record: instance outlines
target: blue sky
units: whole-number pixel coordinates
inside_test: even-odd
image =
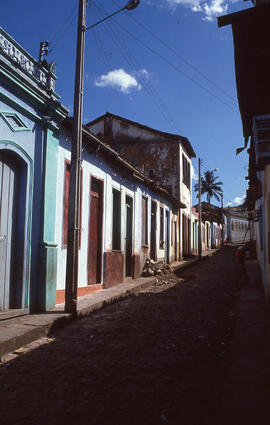
[[[136,10],[121,13],[108,21],[86,32],[86,46],[83,120],[87,122],[103,114],[107,111],[163,131],[175,133],[188,137],[197,155],[193,162],[196,178],[198,156],[204,161],[202,171],[218,168],[217,174],[224,185],[224,204],[237,204],[245,194],[248,158],[246,150],[236,157],[235,149],[243,145],[242,128],[237,101],[234,70],[233,41],[230,27],[218,29],[216,17],[252,6],[251,2],[223,0],[141,0],[141,4]],[[39,42],[48,39],[51,43],[51,51],[48,57],[49,61],[55,60],[57,77],[56,90],[60,95],[62,103],[72,111],[73,105],[77,16],[77,0],[48,0],[44,2],[15,0],[11,3],[7,0],[1,0],[1,26],[34,57],[38,58]],[[89,0],[87,8],[87,26],[92,24],[126,4],[125,0]]]

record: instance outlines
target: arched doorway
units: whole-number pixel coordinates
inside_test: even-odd
[[[26,198],[27,176],[27,165],[15,152],[1,148],[0,153],[0,312],[11,309],[21,309],[25,307],[25,294],[24,273],[26,265],[25,262],[25,246]]]

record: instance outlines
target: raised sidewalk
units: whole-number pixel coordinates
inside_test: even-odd
[[[27,315],[0,321],[0,357],[15,350],[35,340],[49,335],[54,329],[67,323],[71,318],[70,314],[64,313],[64,304],[59,304],[46,313]],[[138,292],[142,289],[150,286],[156,281],[154,276],[149,278],[141,278],[118,284],[110,288],[100,290],[89,295],[78,298],[78,316],[86,316],[108,304],[130,295]],[[188,267],[200,260],[197,256],[183,261],[175,263],[171,266],[173,270],[177,270]],[[204,257],[212,254],[215,250],[210,250],[203,254]]]
[[[261,425],[266,425],[269,423],[270,405],[270,330],[269,311],[265,301],[264,290],[260,278],[260,273],[259,266],[256,260],[247,260],[245,266],[246,274],[246,278],[241,291],[238,315],[232,343],[232,347],[229,358],[230,365],[227,375],[218,425],[252,425],[256,424]]]

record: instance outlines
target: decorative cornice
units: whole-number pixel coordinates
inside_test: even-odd
[[[39,63],[14,40],[0,27],[0,73],[2,83],[7,85],[9,91],[24,93],[25,101],[30,104],[37,103],[44,111],[44,107],[48,110],[53,117],[57,121],[64,119],[68,114],[68,109],[63,106],[59,101],[59,97],[54,91],[54,83],[56,79],[52,63],[51,69],[46,69],[43,65]]]
[[[0,27],[0,51],[12,64],[18,68],[24,73],[28,75],[35,83],[40,84],[45,90],[50,92],[54,92],[55,87],[55,83],[56,77],[52,70],[47,70],[40,64],[27,52],[8,34]]]

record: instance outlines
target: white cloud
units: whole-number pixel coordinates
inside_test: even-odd
[[[245,201],[246,195],[244,194],[245,195],[235,197],[233,201],[229,201],[226,205],[227,206],[233,206],[233,205],[235,206],[240,205]]]
[[[203,8],[205,15],[204,20],[211,21],[212,21],[214,17],[221,15],[226,13],[228,8],[228,3],[224,2],[224,0],[212,0],[209,4],[205,3],[203,6]]]
[[[201,6],[199,5],[201,4],[195,4],[191,7],[192,9],[192,11],[197,12],[202,12],[203,10]]]
[[[194,12],[198,12],[203,14],[203,20],[208,21],[212,21],[216,17],[226,13],[228,9],[229,3],[234,3],[240,0],[208,0],[210,1],[200,0],[159,0],[163,3],[165,2],[171,10],[175,10],[177,6],[181,5],[185,6],[189,8]]]
[[[236,205],[238,205],[244,202],[246,195],[244,194],[243,196],[239,196],[234,199],[233,203]]]
[[[104,88],[105,87],[109,87],[117,89],[126,94],[130,93],[131,89],[141,90],[141,86],[136,78],[136,72],[133,73],[133,75],[127,73],[124,69],[121,68],[110,71],[106,74],[99,77],[95,80],[95,86]],[[148,73],[145,69],[137,72],[137,76],[139,72]]]
[[[150,78],[150,76],[149,72],[145,69],[141,69],[141,70],[133,72],[135,73],[135,75],[146,77],[144,78],[148,79]]]

